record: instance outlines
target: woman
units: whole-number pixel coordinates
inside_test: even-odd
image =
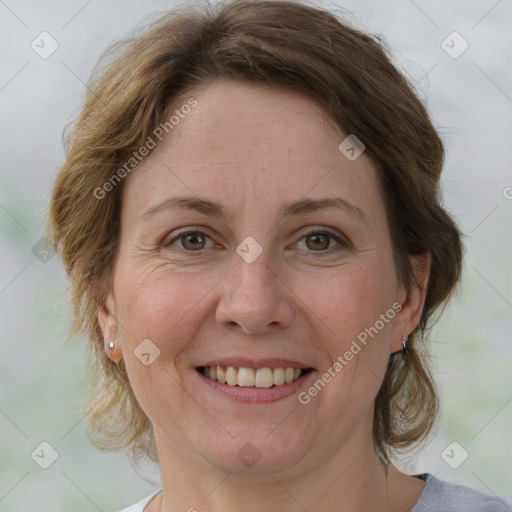
[[[145,456],[161,465],[162,489],[124,511],[320,511],[330,510],[357,511],[511,510],[506,501],[441,481],[430,475],[407,475],[393,466],[392,455],[427,438],[439,409],[436,390],[422,357],[423,335],[436,311],[446,303],[460,279],[462,248],[460,231],[437,199],[444,149],[426,111],[377,40],[350,27],[327,12],[295,2],[235,1],[220,6],[172,12],[124,48],[90,87],[87,102],[70,139],[66,162],[58,174],[51,202],[50,233],[73,283],[74,332],[85,332],[90,340],[92,369],[96,387],[90,402],[89,422],[96,433],[95,445],[112,450],[129,448],[135,457]]]

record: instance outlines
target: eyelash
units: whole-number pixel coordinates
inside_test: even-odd
[[[338,243],[338,247],[319,251],[308,251],[315,257],[320,257],[330,255],[345,250],[350,246],[347,240],[328,230],[316,229],[312,229],[303,234],[299,241],[304,240],[302,239],[316,235],[326,235]],[[171,247],[175,241],[178,241],[187,236],[193,234],[199,234],[211,239],[206,233],[199,230],[187,230],[179,234],[169,241],[164,244],[165,248]],[[181,248],[171,249],[172,250],[177,250],[186,253],[196,253],[200,255],[205,254],[203,253],[209,249],[202,249],[194,251]]]

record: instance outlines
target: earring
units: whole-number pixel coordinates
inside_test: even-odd
[[[403,347],[402,351],[405,352],[406,350],[406,345],[409,339],[409,336],[406,336],[404,333],[402,340],[402,347]]]
[[[114,348],[114,342],[115,341],[111,340],[108,345],[108,349],[111,350],[115,349]]]

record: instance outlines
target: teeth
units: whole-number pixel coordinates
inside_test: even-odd
[[[237,380],[238,386],[249,387],[253,387],[255,384],[255,373],[253,369],[249,368],[241,367],[238,371],[238,378]]]
[[[273,381],[274,385],[279,385],[284,384],[285,380],[285,373],[284,368],[278,367],[280,368],[275,368],[273,372]]]
[[[256,371],[255,383],[256,387],[263,388],[270,388],[273,384],[273,371],[269,368],[263,368]]]
[[[263,368],[255,369],[243,367],[230,367],[213,366],[211,367],[202,367],[202,374],[215,381],[232,386],[248,387],[269,388],[275,385],[280,385],[293,382],[303,375],[302,369],[288,367],[288,368],[279,367],[272,369],[267,367]]]
[[[234,367],[228,367],[226,370],[226,382],[227,384],[232,386],[237,385],[237,376],[238,372],[237,371]]]
[[[226,383],[226,374],[225,369],[219,366],[217,366],[217,378],[220,383]]]

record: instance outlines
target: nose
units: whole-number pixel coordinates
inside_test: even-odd
[[[292,321],[294,310],[292,299],[293,295],[288,286],[280,276],[278,272],[269,266],[269,260],[260,255],[255,261],[248,263],[241,259],[224,278],[220,284],[223,288],[221,297],[216,310],[216,318],[219,324],[230,327],[239,326],[245,333],[256,334],[268,334],[289,327]]]

